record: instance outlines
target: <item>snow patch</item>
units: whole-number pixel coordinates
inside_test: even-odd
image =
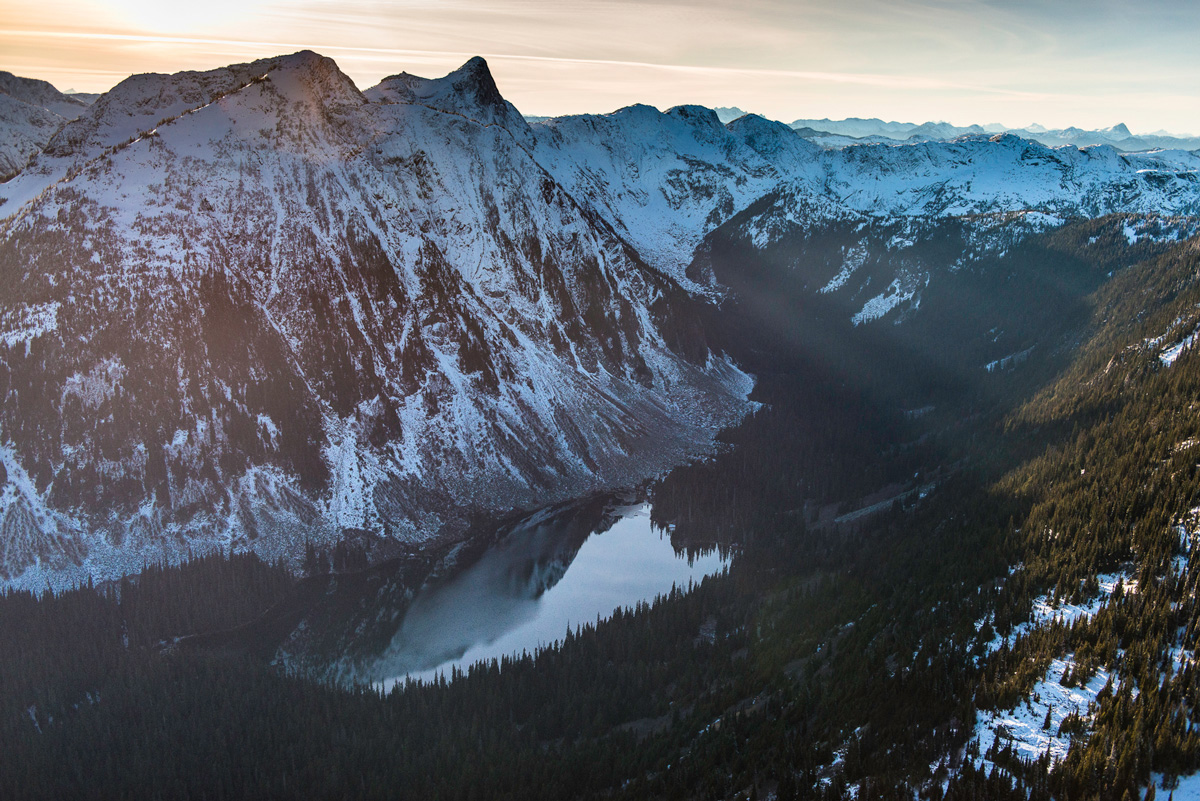
[[[1086,736],[1094,717],[1096,698],[1113,678],[1109,671],[1099,668],[1082,686],[1066,687],[1061,682],[1061,677],[1078,669],[1071,656],[1054,660],[1026,698],[1012,709],[977,712],[975,730],[980,753],[986,756],[995,747],[1011,746],[1021,758],[1033,760],[1047,753],[1055,763],[1065,757],[1074,736]],[[1063,725],[1072,715],[1078,722],[1078,728]]]
[[[1165,800],[1169,797],[1173,801],[1200,801],[1200,773],[1171,779],[1160,773],[1153,773],[1152,778],[1152,783],[1156,788],[1156,797]]]
[[[367,522],[367,487],[363,481],[358,442],[352,421],[333,418],[326,421],[328,439],[323,452],[331,474],[331,492],[328,501],[329,515],[337,525],[344,527],[361,527]]]
[[[1036,211],[1026,211],[1021,214],[1023,221],[1036,231],[1043,231],[1062,226],[1066,220],[1059,215]]]
[[[843,286],[856,270],[864,264],[868,254],[868,249],[864,241],[851,247],[844,260],[841,270],[823,287],[818,292],[825,294],[835,292]]]
[[[266,434],[266,443],[274,448],[279,439],[280,431],[272,418],[268,415],[260,413],[256,416],[256,421],[260,431]]]
[[[1031,347],[1019,352],[1011,354],[1000,359],[992,361],[985,365],[985,369],[988,373],[1011,368],[1026,361],[1035,347]]]
[[[1037,628],[1055,621],[1069,627],[1081,618],[1092,619],[1120,586],[1123,593],[1138,592],[1138,583],[1128,572],[1100,574],[1097,579],[1099,594],[1088,602],[1079,603],[1055,602],[1051,595],[1041,595],[1033,600],[1031,621],[1015,626],[1007,638],[997,634],[986,646],[987,653],[992,653],[1005,645],[1011,646],[1016,640]],[[985,618],[976,622],[975,629],[980,630],[989,619]]]
[[[1200,335],[1200,325],[1194,331],[1178,343],[1160,352],[1159,357],[1162,364],[1168,367],[1172,366],[1185,350],[1190,349],[1199,333]]]
[[[13,308],[0,319],[0,341],[10,348],[23,343],[28,353],[29,343],[34,339],[47,334],[57,329],[58,323],[57,319],[60,303],[56,301],[47,303]]]
[[[1162,244],[1178,242],[1195,234],[1198,228],[1197,221],[1193,218],[1165,218],[1155,215],[1126,220],[1122,226],[1122,232],[1128,244],[1133,245],[1143,242],[1162,243]]]
[[[68,377],[64,383],[61,400],[65,402],[69,398],[77,398],[85,409],[93,410],[98,408],[101,404],[113,397],[126,373],[125,367],[119,358],[111,357],[101,361],[86,373],[76,373]]]
[[[909,276],[902,274],[895,278],[884,292],[868,300],[859,312],[852,317],[852,323],[857,326],[883,317],[896,308],[902,305],[913,301],[922,287],[928,283],[928,276],[925,276],[924,281],[916,280]]]

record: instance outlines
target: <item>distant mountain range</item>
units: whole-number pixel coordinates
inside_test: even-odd
[[[948,141],[961,136],[1008,133],[1053,147],[1068,145],[1079,147],[1109,145],[1122,152],[1134,152],[1158,149],[1169,150],[1200,150],[1200,137],[1163,131],[1135,134],[1122,122],[1105,129],[1089,130],[1073,126],[1061,129],[1050,129],[1035,123],[1021,128],[1011,128],[999,123],[977,124],[957,126],[944,122],[928,122],[920,123],[887,121],[877,118],[848,118],[839,120],[823,119],[796,119],[789,125],[804,137],[823,147],[841,148],[850,145],[880,143],[885,144]],[[738,107],[717,107],[713,110],[724,125],[750,113]],[[528,118],[532,122],[547,118]]]
[[[1161,131],[1150,134],[1133,135],[1124,122],[1101,130],[1087,130],[1072,126],[1064,129],[1051,129],[1035,124],[1022,128],[1008,128],[997,123],[982,125],[956,126],[943,122],[908,123],[886,122],[880,119],[849,118],[842,120],[818,119],[796,119],[790,126],[810,140],[827,147],[835,147],[874,142],[890,143],[901,142],[944,141],[967,135],[1009,133],[1053,147],[1068,145],[1083,147],[1095,145],[1109,145],[1123,152],[1132,152],[1159,149],[1195,150],[1200,147],[1200,137],[1182,136]]]

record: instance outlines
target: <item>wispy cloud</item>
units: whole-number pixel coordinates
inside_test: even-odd
[[[1043,98],[1048,94],[968,84],[903,74],[880,74],[675,64],[645,61],[530,55],[525,54],[368,47],[329,43],[269,41],[90,31],[39,31],[0,29],[0,38],[71,39],[167,44],[216,45],[253,50],[265,48],[280,52],[309,49],[326,54],[349,53],[375,54],[393,59],[409,57],[468,58],[479,55],[489,59],[500,60],[582,65],[629,67],[650,70],[707,75],[739,76],[750,79],[767,76],[833,83],[893,88],[932,89],[955,89],[1007,95],[1012,97]]]
[[[1200,104],[1194,98],[1200,55],[1192,40],[1200,25],[1200,4],[1143,0],[1135,7],[1119,0],[887,0],[746,0],[735,5],[723,0],[344,0],[207,0],[186,13],[161,0],[0,0],[0,67],[96,89],[103,76],[203,68],[307,48],[332,56],[363,87],[399,70],[437,75],[476,54],[490,58],[503,92],[523,110],[540,113],[608,110],[632,102],[734,104],[774,116],[889,116],[914,120],[1101,125],[1122,119],[1139,128],[1200,128]]]

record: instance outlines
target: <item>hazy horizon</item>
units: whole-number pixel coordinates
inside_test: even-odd
[[[1123,3],[1073,0],[1051,4],[989,0],[870,0],[856,5],[760,0],[734,8],[708,0],[675,3],[602,0],[573,5],[521,0],[379,3],[357,0],[336,4],[321,0],[285,5],[266,0],[217,0],[187,9],[141,0],[105,3],[82,0],[49,0],[36,6],[0,0],[6,23],[0,31],[0,68],[76,91],[103,92],[132,73],[208,69],[309,48],[333,58],[362,90],[401,70],[438,78],[476,54],[486,57],[503,95],[525,114],[552,116],[586,112],[603,113],[638,102],[665,108],[685,103],[742,108],[778,120],[862,117],[922,122],[1098,129],[1124,122],[1134,132],[1200,133],[1200,108],[1194,88],[1200,64],[1190,38],[1200,27],[1200,8],[1150,0],[1134,9]]]

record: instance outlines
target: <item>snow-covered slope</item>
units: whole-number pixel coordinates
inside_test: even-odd
[[[4,450],[3,577],[28,586],[82,575],[113,576],[150,558],[218,544],[295,558],[307,539],[331,541],[350,529],[411,541],[455,534],[469,512],[545,503],[607,486],[627,485],[709,447],[713,432],[744,414],[750,378],[708,350],[690,318],[691,298],[645,263],[599,214],[574,200],[530,155],[527,126],[498,95],[480,59],[440,81],[403,81],[409,92],[359,92],[328,58],[303,53],[205,73],[131,77],[59,133],[35,165],[10,181],[0,237],[0,280],[13,289],[3,297],[0,435]]]

